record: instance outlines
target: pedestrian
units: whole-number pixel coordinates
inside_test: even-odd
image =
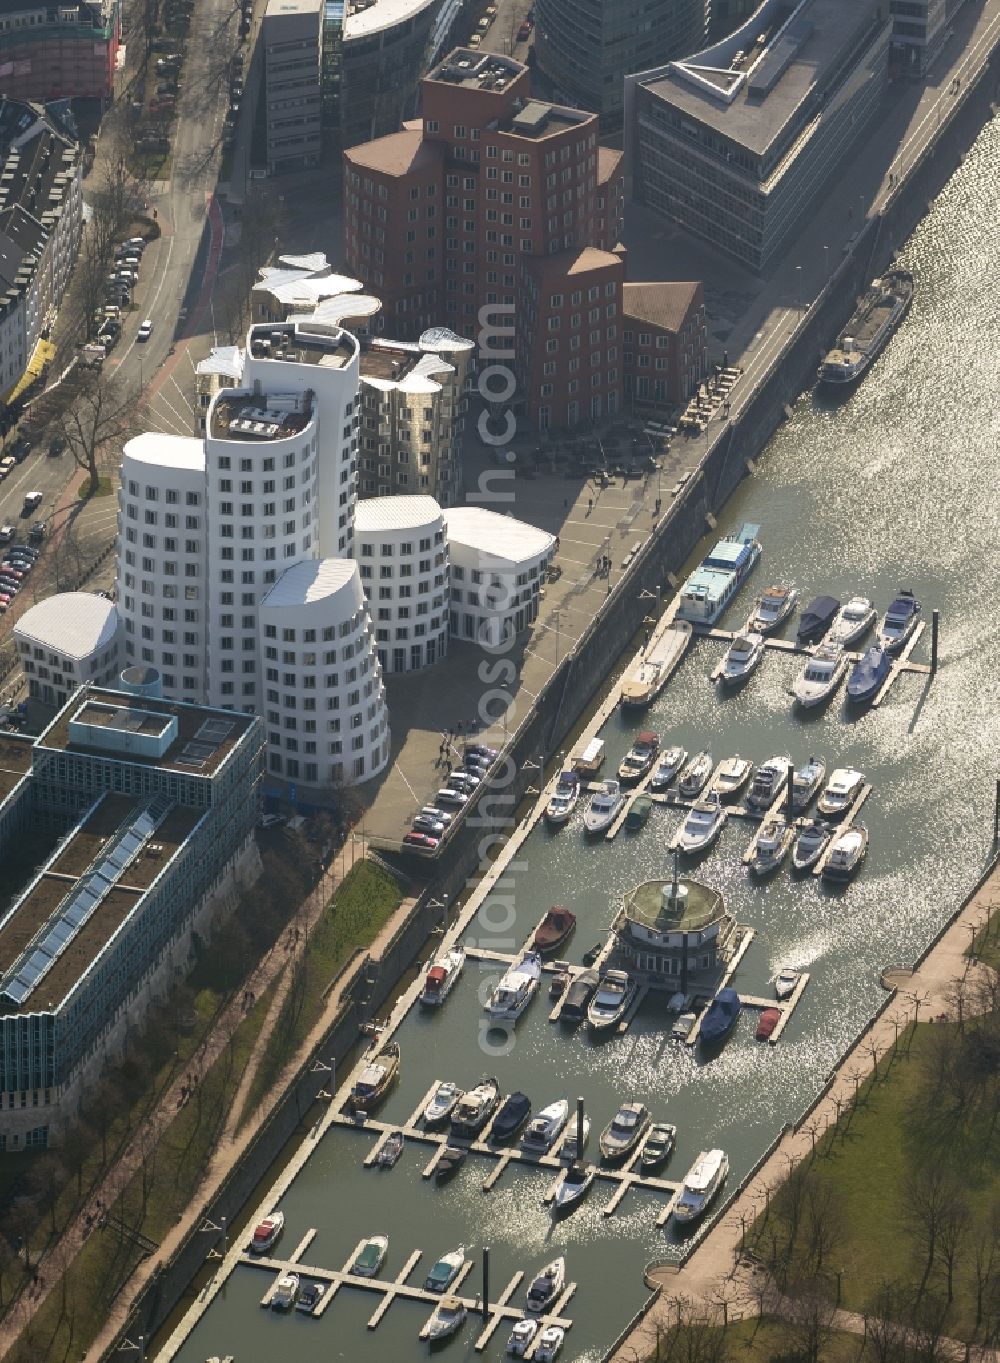
[[[588,499],[588,516],[592,513],[594,502],[593,496]]]
[[[569,506],[569,502],[567,497],[565,500],[564,498],[564,510],[568,510]]]
[[[728,368],[729,363],[728,350],[724,350],[722,365],[723,364],[723,369]]]

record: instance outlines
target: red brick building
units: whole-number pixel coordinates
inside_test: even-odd
[[[706,315],[702,282],[637,283],[624,284],[623,349],[626,400],[637,407],[684,405],[709,371]]]
[[[115,72],[121,36],[120,0],[67,0],[59,6],[34,0],[0,0],[0,89],[7,98],[46,102],[62,98],[87,97],[109,102],[113,94]]]
[[[624,264],[618,252],[624,199],[621,153],[598,147],[597,116],[531,99],[528,67],[508,58],[458,48],[422,81],[422,117],[396,133],[345,151],[344,199],[345,269],[363,280],[383,301],[386,327],[404,338],[441,322],[471,338],[478,333],[480,310],[489,305],[513,309],[515,367],[520,387],[511,401],[536,426],[558,428],[618,412],[622,405],[624,378],[620,357]]]

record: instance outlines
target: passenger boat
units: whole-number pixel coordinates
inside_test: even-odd
[[[759,878],[773,873],[780,867],[790,851],[795,835],[795,827],[778,815],[766,820],[757,835],[753,856],[749,864],[751,872]]]
[[[775,980],[775,995],[778,1001],[784,1001],[793,994],[801,978],[800,972],[787,968],[782,968]]]
[[[441,1301],[421,1331],[420,1338],[433,1342],[448,1338],[457,1332],[467,1319],[467,1307],[458,1297],[446,1296]]]
[[[822,879],[837,882],[849,881],[857,872],[867,852],[869,839],[868,829],[865,825],[854,823],[849,827],[834,834],[832,843],[822,871]]]
[[[542,972],[542,959],[537,951],[528,951],[502,976],[485,1008],[493,1022],[515,1022],[519,1019],[538,990]]]
[[[648,821],[652,808],[652,799],[648,794],[639,793],[631,799],[626,816],[625,827],[628,832],[636,832],[642,829]]]
[[[689,755],[687,750],[680,746],[671,746],[659,754],[659,759],[650,780],[650,789],[654,791],[661,791],[667,789],[674,780]]]
[[[801,872],[810,869],[818,862],[829,842],[832,831],[831,825],[821,819],[800,819],[795,822],[797,831],[792,854],[792,863],[794,871]]]
[[[560,1256],[546,1265],[530,1284],[527,1296],[527,1309],[537,1315],[545,1314],[554,1304],[562,1290],[565,1282],[565,1259]]]
[[[675,1125],[668,1123],[655,1123],[650,1128],[643,1142],[640,1158],[640,1170],[645,1174],[662,1166],[669,1158],[675,1146],[677,1131]]]
[[[564,771],[560,775],[557,785],[546,807],[545,820],[552,826],[561,826],[569,820],[578,802],[580,791],[580,777],[575,771]]]
[[[559,1326],[551,1325],[544,1328],[535,1347],[533,1356],[537,1363],[554,1363],[561,1349],[565,1339],[565,1329]]]
[[[376,1235],[369,1238],[364,1242],[352,1263],[350,1269],[350,1273],[355,1276],[367,1278],[375,1277],[381,1268],[387,1255],[389,1243],[388,1237],[384,1235]]]
[[[565,1136],[559,1150],[560,1160],[574,1162],[582,1159],[584,1151],[588,1142],[591,1128],[590,1117],[584,1116],[582,1138],[580,1138],[579,1125],[577,1114],[572,1114],[568,1123]]]
[[[458,1101],[463,1097],[464,1091],[449,1080],[439,1083],[432,1096],[424,1108],[422,1115],[425,1125],[430,1126],[441,1124],[450,1117]]]
[[[654,765],[659,748],[659,737],[654,731],[641,731],[637,736],[632,746],[619,766],[618,777],[622,783],[633,783],[639,781],[648,774]]]
[[[262,1219],[255,1228],[250,1245],[251,1252],[261,1254],[265,1253],[272,1247],[279,1237],[284,1227],[285,1221],[285,1214],[280,1211],[274,1211]]]
[[[564,1098],[550,1104],[541,1110],[529,1123],[521,1139],[522,1148],[527,1152],[538,1154],[546,1153],[561,1134],[569,1118],[569,1102]]]
[[[902,589],[887,610],[880,626],[876,642],[889,653],[894,655],[900,652],[913,634],[918,624],[921,607],[911,590]]]
[[[706,556],[681,587],[676,614],[678,618],[688,620],[695,624],[712,625],[730,603],[761,556],[761,547],[757,537],[761,526],[746,522],[735,535],[720,540]]]
[[[550,955],[562,948],[576,928],[576,915],[563,906],[553,906],[547,912],[542,922],[536,930],[531,944],[534,951],[543,955]]]
[[[856,642],[875,624],[876,612],[869,598],[858,596],[849,599],[836,615],[827,636],[827,641],[840,644],[845,650]]]
[[[705,851],[711,847],[719,836],[728,816],[728,812],[716,791],[709,791],[690,808],[674,842],[675,848],[686,855],[694,855]]]
[[[724,800],[733,799],[748,783],[753,772],[753,763],[737,754],[733,757],[722,761],[715,770],[710,787]]]
[[[651,1124],[651,1115],[648,1108],[640,1102],[629,1102],[621,1105],[611,1121],[602,1132],[599,1143],[602,1157],[609,1162],[623,1160],[636,1149]]]
[[[701,793],[710,778],[713,767],[713,760],[710,750],[702,750],[691,758],[680,774],[677,784],[677,793],[683,799],[694,799]]]
[[[461,1245],[456,1249],[446,1253],[436,1262],[425,1279],[424,1288],[427,1292],[444,1293],[454,1280],[466,1263],[465,1246]]]
[[[377,1166],[381,1168],[392,1168],[397,1163],[403,1152],[405,1144],[405,1139],[402,1131],[394,1130],[389,1135],[379,1151],[376,1161]]]
[[[818,383],[842,388],[858,381],[878,356],[909,311],[914,293],[913,275],[909,271],[896,269],[875,280],[860,300],[857,308],[831,350],[827,353],[818,369]]]
[[[600,1032],[616,1027],[622,1020],[636,992],[636,983],[626,971],[613,969],[607,971],[588,1005],[587,1014],[588,1025],[591,1031]]]
[[[848,700],[857,704],[862,704],[873,699],[881,688],[892,669],[893,662],[892,657],[879,643],[870,646],[852,668],[847,681],[847,694]]]
[[[300,1284],[300,1277],[296,1272],[281,1273],[278,1278],[270,1300],[270,1307],[275,1310],[289,1310],[295,1303],[299,1294]]]
[[[499,1102],[499,1085],[496,1077],[484,1077],[472,1090],[464,1094],[455,1107],[451,1120],[452,1133],[458,1138],[473,1138],[480,1132],[495,1110]]]
[[[682,1224],[692,1223],[704,1213],[720,1189],[728,1174],[729,1166],[728,1156],[721,1148],[701,1152],[686,1176],[681,1193],[674,1207],[673,1215],[676,1221]]]
[[[755,1032],[755,1039],[759,1041],[769,1041],[782,1015],[781,1010],[775,1007],[770,1007],[762,1010]]]
[[[298,1299],[295,1304],[296,1310],[309,1314],[314,1313],[329,1289],[329,1283],[318,1281],[312,1281],[301,1288]]]
[[[599,791],[593,796],[590,804],[584,815],[584,830],[589,835],[596,835],[607,831],[623,807],[625,797],[617,780],[606,780]]]
[[[568,986],[560,1014],[560,1021],[575,1025],[586,1017],[589,1003],[599,983],[599,976],[596,970],[586,970],[576,975]]]
[[[573,759],[573,767],[582,778],[591,778],[598,774],[605,758],[605,745],[603,739],[593,737]]]
[[[742,1007],[738,993],[733,988],[728,987],[720,990],[712,1001],[702,1020],[699,1037],[704,1047],[709,1047],[717,1045],[724,1041],[736,1027]]]
[[[507,1343],[506,1350],[509,1355],[516,1357],[524,1357],[533,1341],[540,1327],[538,1321],[526,1318],[515,1322]]]
[[[745,631],[765,635],[775,632],[785,623],[795,610],[799,594],[794,586],[783,584],[776,584],[769,587],[758,599],[746,623]]]
[[[832,596],[823,595],[815,597],[801,614],[796,639],[800,647],[816,642],[822,638],[830,628],[840,608],[841,602]]]
[[[659,635],[655,642],[648,646],[641,657],[627,673],[622,681],[619,700],[623,710],[646,708],[657,698],[689,645],[692,635],[692,625],[686,621],[677,621]]]
[[[671,1038],[678,1041],[686,1042],[694,1028],[697,1021],[697,1014],[691,1011],[686,1011],[679,1014],[671,1029]]]
[[[437,1180],[443,1181],[451,1176],[465,1163],[468,1153],[467,1147],[449,1143],[445,1145],[435,1166],[434,1173]]]
[[[844,815],[861,792],[865,779],[862,773],[853,769],[835,769],[827,786],[818,800],[817,807],[819,813],[828,818],[839,818]]]
[[[464,948],[456,946],[440,953],[430,962],[426,971],[423,989],[418,999],[423,1006],[439,1006],[447,997],[456,983],[465,963],[466,958]]]
[[[507,1097],[490,1129],[489,1137],[491,1142],[499,1144],[512,1140],[525,1124],[531,1112],[531,1102],[527,1095],[520,1091],[516,1091]]]
[[[355,1113],[367,1113],[383,1100],[398,1074],[400,1065],[400,1048],[397,1042],[388,1042],[366,1065],[352,1088],[349,1101]]]
[[[807,809],[815,797],[826,776],[826,764],[824,759],[810,756],[808,762],[792,773],[792,812],[799,813]]]
[[[790,778],[792,765],[790,757],[784,756],[773,756],[758,766],[746,802],[748,808],[753,811],[765,811],[771,807],[783,793]]]
[[[748,632],[735,637],[724,655],[718,677],[724,686],[733,686],[744,682],[756,668],[762,659],[765,647],[763,635],[757,632]]]
[[[828,701],[838,688],[847,670],[850,660],[840,644],[825,641],[820,643],[792,684],[792,693],[797,704],[805,709],[814,708]]]
[[[565,1177],[561,1180],[552,1205],[554,1213],[558,1215],[567,1212],[584,1198],[594,1183],[596,1170],[591,1166],[584,1166],[580,1164],[573,1164],[566,1170]]]

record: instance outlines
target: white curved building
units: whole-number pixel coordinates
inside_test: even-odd
[[[67,592],[57,594],[33,605],[19,618],[14,627],[14,639],[31,696],[48,705],[63,705],[75,690],[84,683],[107,684],[117,676],[119,619],[114,602],[94,593]]]
[[[262,713],[266,719],[269,773],[287,780],[312,785],[351,785],[378,775],[390,757],[390,734],[381,669],[373,648],[372,627],[356,562],[328,559],[302,562],[288,569],[262,599],[259,610],[260,646],[263,671]]]
[[[450,617],[452,635],[496,648],[530,625],[537,615],[539,595],[548,564],[555,551],[555,536],[525,522],[483,508],[463,507],[444,511],[451,560]]]
[[[393,673],[416,670],[442,660],[446,656],[449,627],[449,560],[444,515],[435,498],[418,495],[374,498],[359,502],[356,513],[356,553],[360,566],[360,576],[374,623],[378,656],[383,672]]]

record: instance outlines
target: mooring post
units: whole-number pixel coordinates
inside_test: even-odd
[[[793,786],[794,767],[789,770],[786,792],[786,806],[787,818],[790,825],[793,821],[793,815],[794,785]],[[810,755],[810,763],[814,759]]]
[[[488,1247],[484,1247],[482,1252],[483,1256],[482,1271],[482,1315],[484,1319],[488,1317],[489,1313],[489,1262],[490,1252]]]
[[[939,613],[938,609],[933,609],[932,614],[931,662],[930,665],[932,675],[936,672],[938,664]]]
[[[577,1100],[577,1161],[582,1162],[583,1158],[584,1134],[584,1098],[580,1095]],[[1000,809],[1000,782],[998,782],[998,809]]]

